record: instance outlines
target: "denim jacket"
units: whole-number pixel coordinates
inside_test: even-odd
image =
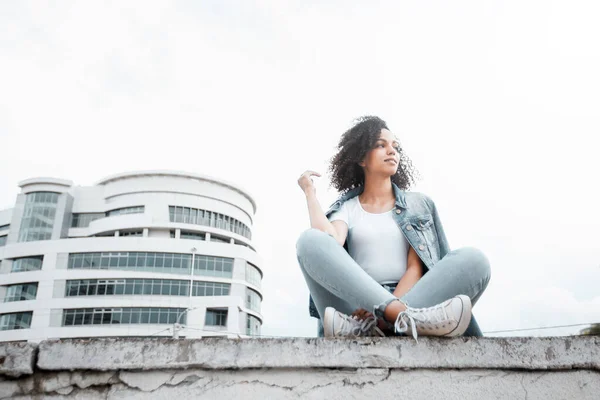
[[[394,218],[399,228],[422,261],[425,267],[425,272],[434,267],[436,263],[444,257],[450,250],[441,222],[434,203],[428,196],[417,192],[405,192],[392,183],[396,198],[394,214]],[[325,214],[327,218],[340,209],[343,203],[361,194],[364,190],[363,185],[350,190],[333,203]],[[311,317],[320,318],[311,296],[309,302],[309,310]],[[344,248],[348,250],[346,241]]]

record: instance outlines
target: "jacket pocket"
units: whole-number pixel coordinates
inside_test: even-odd
[[[409,221],[410,225],[419,238],[420,242],[426,244],[428,248],[434,246],[436,236],[434,230],[433,217],[429,214],[420,214],[412,217]]]
[[[431,230],[431,228],[433,224],[433,220],[432,216],[428,214],[423,214],[425,215],[418,215],[413,217],[410,222],[412,226],[416,229],[420,231],[424,231]]]
[[[420,214],[422,215],[417,215],[410,219],[410,223],[421,242],[426,243],[427,248],[423,250],[430,258],[434,265],[439,259],[439,255],[437,235],[435,224],[433,222],[433,218],[431,214]]]

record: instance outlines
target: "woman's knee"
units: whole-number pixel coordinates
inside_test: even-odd
[[[309,254],[314,251],[315,247],[319,245],[328,235],[325,233],[317,229],[312,228],[302,232],[296,243],[297,256],[301,257],[305,256]]]
[[[470,268],[469,273],[476,274],[486,281],[490,279],[491,275],[491,269],[489,260],[485,254],[480,250],[474,247],[466,247],[456,250],[460,255],[466,259],[466,263]]]

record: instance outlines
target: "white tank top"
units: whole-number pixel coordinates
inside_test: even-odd
[[[348,235],[347,239],[349,254],[374,280],[381,284],[398,282],[406,271],[409,244],[394,219],[393,210],[383,213],[375,214],[364,211],[357,196],[344,203],[340,209],[329,217],[329,221],[340,220],[345,222],[348,226]]]

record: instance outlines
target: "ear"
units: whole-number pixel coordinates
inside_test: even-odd
[[[365,166],[366,165],[364,160],[363,160],[359,162],[358,165],[364,168]]]

